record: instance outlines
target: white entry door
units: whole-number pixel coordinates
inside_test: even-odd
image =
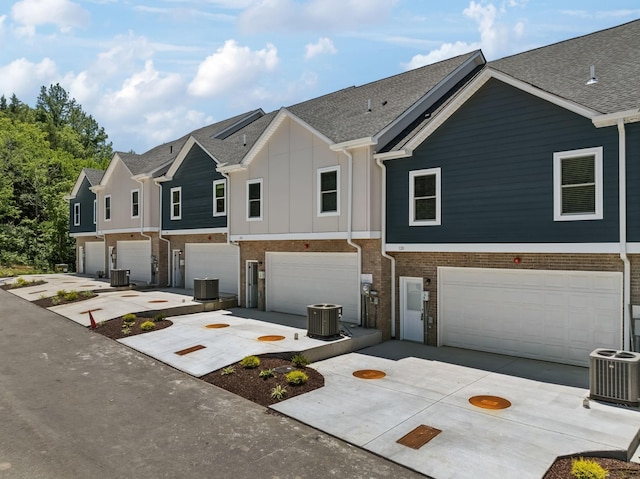
[[[424,343],[424,331],[423,308],[422,294],[423,290],[423,278],[400,277],[401,308],[400,311],[401,315],[400,320],[400,339]]]

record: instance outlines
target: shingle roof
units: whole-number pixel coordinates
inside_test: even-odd
[[[490,62],[486,66],[514,77],[535,87],[604,114],[636,109],[640,106],[640,19],[625,24]],[[598,82],[591,85],[585,85],[590,77],[590,68],[595,65],[595,72]]]
[[[95,169],[89,168],[83,168],[84,173],[91,186],[95,186],[99,184],[104,174],[104,170]]]

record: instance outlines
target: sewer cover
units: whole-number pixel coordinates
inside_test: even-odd
[[[363,379],[379,379],[384,377],[387,375],[383,371],[368,369],[360,370],[352,372],[355,377]]]
[[[511,406],[511,402],[507,399],[496,396],[484,395],[480,395],[469,398],[469,402],[473,405],[480,408],[497,410],[501,409],[505,409]]]
[[[205,326],[206,328],[215,329],[224,328],[229,327],[229,324],[219,323],[212,323],[214,324],[209,324]]]
[[[259,337],[258,336],[258,341],[277,341],[284,340],[285,338],[285,336],[277,335],[267,335]]]
[[[184,355],[203,349],[205,349],[205,346],[201,345],[197,345],[175,352],[175,354],[180,355]]]
[[[442,432],[441,430],[425,425],[420,425],[398,440],[396,442],[403,445],[417,450],[426,444],[432,439]]]

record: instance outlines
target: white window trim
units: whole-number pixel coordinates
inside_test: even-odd
[[[571,221],[594,220],[599,220],[603,219],[603,147],[595,147],[561,152],[554,152],[553,157],[554,205],[554,221]],[[562,214],[562,190],[561,185],[562,181],[561,168],[562,160],[582,156],[594,156],[595,182],[595,213],[591,214]]]
[[[340,166],[330,166],[332,167],[319,168],[317,171],[317,216],[340,216]],[[336,172],[336,195],[337,193],[336,211],[322,212],[322,200],[321,181],[322,173],[334,171]]]
[[[263,178],[257,179],[247,180],[246,185],[246,221],[262,221],[263,219],[264,196]],[[250,208],[249,195],[250,185],[257,183],[260,184],[260,213],[259,217],[250,217]]]
[[[93,202],[93,224],[97,224],[97,199],[94,199]]]
[[[227,208],[227,183],[225,179],[220,179],[222,180],[217,180],[213,181],[213,217],[225,216]],[[224,211],[217,211],[217,205],[216,188],[218,184],[222,184],[224,188]]]
[[[437,226],[441,225],[441,167],[427,169],[417,170],[409,172],[409,226]],[[414,220],[414,204],[414,178],[417,176],[424,176],[426,175],[435,175],[436,191],[436,218],[433,220]]]
[[[111,199],[111,195],[105,195],[104,200],[104,221],[107,222],[111,221],[112,213],[111,215],[112,204]],[[107,210],[106,202],[107,204],[107,198],[109,202],[109,207]],[[109,217],[107,219],[107,212],[109,213]]]
[[[80,226],[81,222],[81,218],[80,214],[81,210],[80,203],[74,203],[73,208],[73,214],[74,226]]]
[[[174,187],[170,189],[170,220],[180,220],[182,211],[182,200],[181,187]],[[179,202],[174,203],[173,199],[175,191],[179,192]],[[176,204],[179,206],[179,210],[178,215],[174,215],[174,207]]]
[[[130,201],[131,199],[130,203],[131,217],[132,219],[141,217],[140,216],[140,190],[138,189],[133,189],[132,191],[131,189]],[[133,199],[134,193],[138,193],[138,204],[137,202],[138,210],[138,214],[136,215],[133,214],[133,210],[134,204]]]

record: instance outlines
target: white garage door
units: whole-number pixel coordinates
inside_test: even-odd
[[[438,309],[440,344],[583,366],[588,366],[590,352],[598,347],[620,349],[622,342],[622,274],[610,272],[591,272],[483,269],[467,268],[438,268]]]
[[[116,249],[117,257],[117,269],[130,269],[130,280],[133,282],[142,282],[151,283],[151,241],[118,241]]]
[[[275,253],[267,252],[266,257],[266,284],[267,310],[307,316],[307,305],[321,303],[339,304],[343,306],[343,317],[350,321],[359,322],[357,311],[359,296],[357,254],[353,253]]]
[[[85,274],[96,275],[96,271],[105,271],[105,246],[104,242],[85,242]]]
[[[226,244],[200,244],[194,243],[185,245],[185,287],[189,289],[193,289],[193,280],[197,278],[219,278],[219,291],[222,293],[238,294],[239,256],[239,248],[235,246]]]

